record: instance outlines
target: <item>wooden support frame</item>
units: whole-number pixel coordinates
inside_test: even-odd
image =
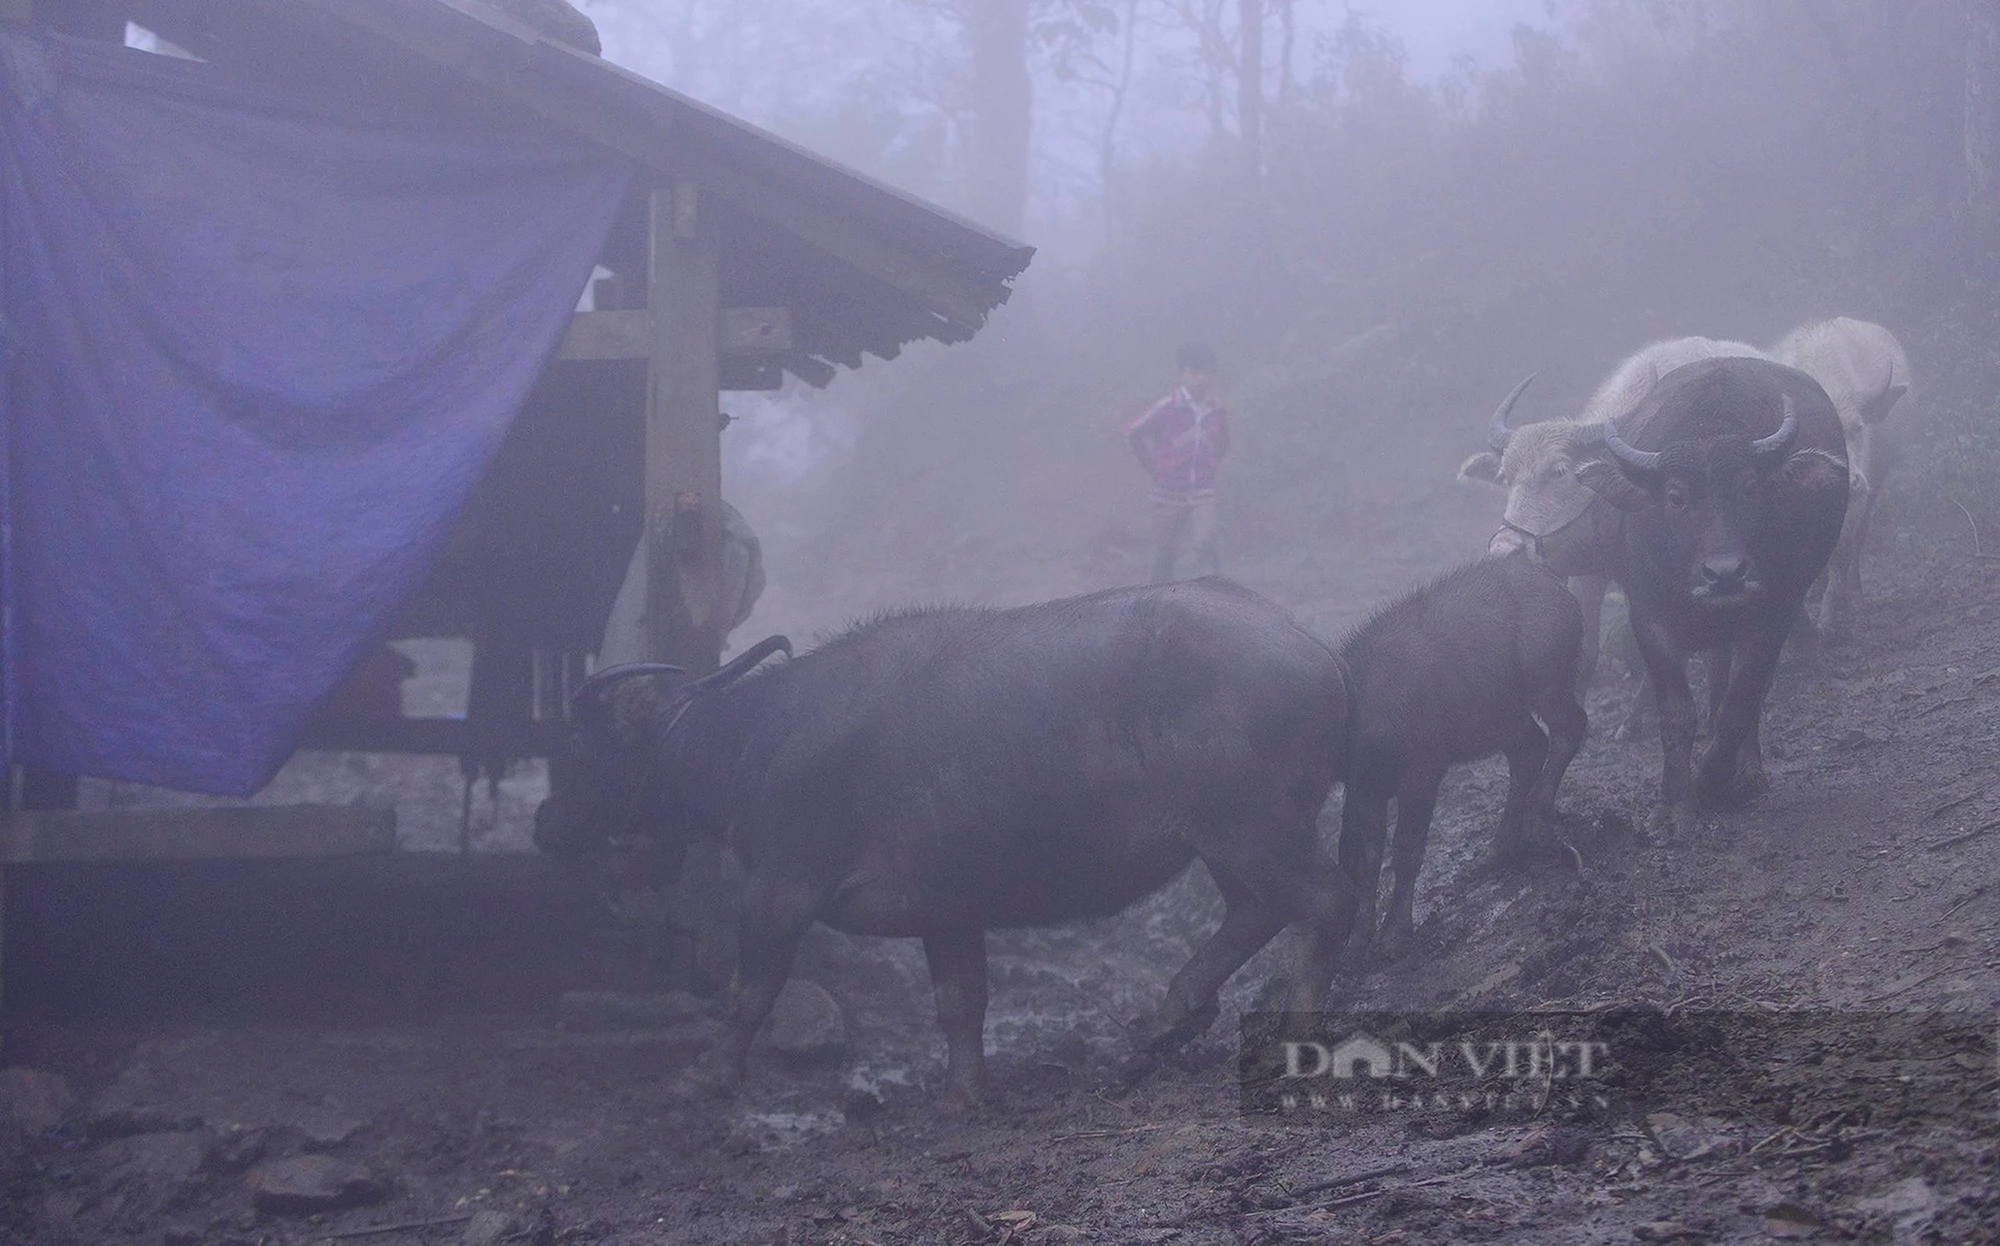
[[[395,810],[323,805],[248,805],[76,811],[22,811],[0,818],[0,866],[55,862],[134,861],[324,857],[387,853],[395,850]]]
[[[5,1014],[5,885],[9,867],[54,862],[123,862],[222,859],[273,859],[387,854],[396,850],[395,810],[323,805],[208,806],[80,811],[16,811],[0,816],[0,1016]]]
[[[652,189],[649,202],[648,308],[653,336],[647,396],[645,466],[647,589],[645,619],[647,656],[701,673],[717,667],[728,619],[711,617],[722,564],[720,408],[722,341],[720,204],[693,180],[682,179]]]
[[[559,346],[558,360],[609,360],[651,358],[656,335],[651,309],[584,312],[575,315]],[[725,362],[763,360],[789,352],[793,345],[791,311],[784,307],[723,308],[718,346]]]

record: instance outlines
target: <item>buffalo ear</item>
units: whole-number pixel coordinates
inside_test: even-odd
[[[1900,400],[1908,391],[1908,384],[1890,386],[1863,405],[1860,414],[1863,424],[1875,424],[1886,418]]]
[[[1493,451],[1482,451],[1466,459],[1458,468],[1457,479],[1464,481],[1477,481],[1500,486],[1501,457]]]
[[[1848,462],[1838,456],[1820,449],[1808,449],[1795,452],[1787,457],[1779,470],[1779,477],[1791,486],[1813,492],[1849,483],[1850,475]]]
[[[1629,511],[1641,509],[1648,504],[1650,497],[1646,490],[1634,482],[1618,467],[1604,459],[1591,458],[1583,461],[1575,466],[1575,479],[1618,509]]]

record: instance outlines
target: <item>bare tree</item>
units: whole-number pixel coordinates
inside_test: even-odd
[[[1964,154],[1967,233],[1973,255],[1981,262],[1990,262],[1996,250],[2000,250],[2000,3],[1995,0],[1965,0],[1967,35],[1965,45],[1964,116]]]
[[[1239,0],[1239,51],[1237,121],[1245,192],[1254,197],[1262,180],[1261,133],[1263,106],[1263,52],[1264,0]]]
[[[1019,234],[1023,223],[1027,193],[1032,126],[1032,90],[1028,64],[1029,0],[973,0],[961,8],[969,43],[971,91],[969,200],[973,214],[1005,232]]]

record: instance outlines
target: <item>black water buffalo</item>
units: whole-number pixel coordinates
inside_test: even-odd
[[[939,608],[892,614],[864,624],[801,657],[747,676],[742,673],[785,643],[774,637],[700,682],[657,664],[608,670],[588,681],[572,705],[572,740],[551,767],[551,794],[537,814],[536,843],[548,851],[582,848],[633,825],[678,847],[702,837],[727,842],[748,875],[727,1035],[688,1075],[698,1087],[725,1090],[742,1076],[746,1050],[787,976],[800,938],[816,919],[850,934],[922,937],[949,1049],[948,1092],[973,1097],[983,1076],[982,1026],[987,1000],[984,931],[1114,914],[1203,859],[1227,903],[1223,924],[1173,979],[1161,1010],[1138,1030],[1149,1048],[1188,1039],[1214,1020],[1218,986],[1289,922],[1304,929],[1294,1005],[1319,1007],[1355,906],[1315,827],[1346,743],[1346,676],[1334,653],[1269,601],[1224,580],[1122,589],[1013,609]]]
[[[1601,455],[1577,466],[1578,477],[1616,508],[1616,521],[1596,524],[1608,570],[1627,596],[1633,631],[1657,698],[1664,756],[1661,821],[1684,834],[1694,826],[1698,801],[1713,806],[1743,801],[1767,788],[1758,737],[1759,717],[1786,637],[1839,539],[1849,492],[1844,433],[1833,403],[1811,376],[1768,360],[1726,357],[1689,364],[1668,373],[1629,417],[1606,423]],[[1717,651],[1710,678],[1722,689],[1697,784],[1692,764],[1694,709],[1686,678],[1686,656],[1701,649]]]
[[[1545,566],[1521,554],[1487,558],[1450,571],[1385,607],[1348,636],[1339,651],[1351,674],[1353,710],[1339,859],[1360,900],[1359,943],[1370,937],[1390,799],[1396,802],[1394,885],[1383,930],[1384,939],[1402,939],[1411,933],[1414,888],[1440,786],[1450,766],[1505,752],[1511,783],[1496,835],[1496,859],[1517,864],[1541,833],[1563,776],[1581,745],[1588,722],[1573,680],[1583,639],[1582,611],[1563,580]]]

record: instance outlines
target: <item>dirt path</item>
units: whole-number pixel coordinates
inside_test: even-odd
[[[81,1104],[0,1143],[0,1242],[306,1243],[400,1222],[437,1223],[339,1241],[694,1243],[1286,1242],[2000,1241],[2000,1071],[1992,1062],[2000,962],[2000,563],[1907,541],[1881,561],[1861,642],[1782,676],[1766,721],[1774,792],[1750,811],[1706,820],[1693,843],[1648,843],[1637,830],[1657,778],[1657,745],[1592,738],[1563,797],[1572,862],[1525,879],[1472,873],[1505,780],[1498,763],[1465,769],[1447,786],[1420,896],[1418,946],[1345,981],[1338,1003],[1358,1009],[1654,1008],[1637,1023],[1662,1055],[1639,1109],[1599,1121],[1568,1113],[1390,1112],[1305,1124],[1251,1120],[1239,1111],[1233,1012],[1200,1044],[1129,1091],[1113,1088],[1120,1024],[1152,999],[1213,911],[1203,878],[1112,922],[994,938],[995,1104],[970,1120],[940,1116],[923,1089],[943,1056],[914,947],[817,935],[800,966],[846,1009],[851,1055],[797,1067],[760,1053],[750,1087],[731,1105],[674,1102],[666,1083],[713,1028],[705,1013],[590,1027],[543,1013],[345,1029],[185,1026],[122,1030],[16,1022],[9,1058],[66,1077]],[[320,1178],[360,1180],[317,1216],[260,1210],[252,1185],[309,1155],[330,1156]],[[1231,986],[1239,1010],[1277,962],[1269,951]],[[1598,722],[1612,720],[1626,691],[1612,684],[1593,698]]]

